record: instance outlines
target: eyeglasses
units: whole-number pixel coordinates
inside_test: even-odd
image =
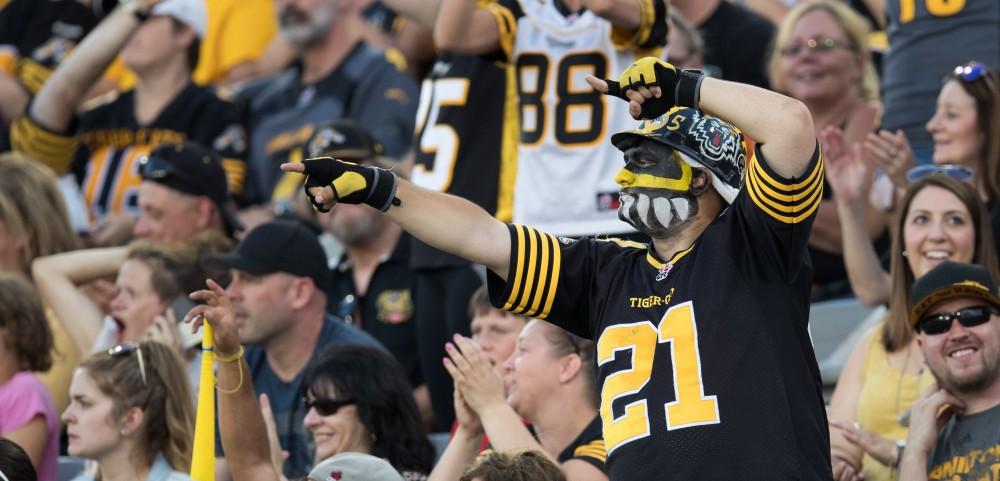
[[[330,416],[335,414],[343,407],[350,405],[356,404],[356,401],[351,399],[334,399],[318,398],[310,400],[307,396],[302,397],[306,412],[314,408],[320,416]]]
[[[919,180],[933,174],[943,174],[963,182],[970,183],[974,177],[974,172],[967,167],[953,164],[944,164],[942,165],[923,165],[912,168],[906,174],[907,181],[911,183]]]
[[[795,57],[805,48],[811,51],[823,52],[827,52],[836,48],[843,48],[848,49],[849,44],[829,37],[823,37],[821,38],[813,38],[808,40],[803,43],[799,43],[787,45],[779,50],[780,54],[785,57]]]
[[[989,321],[996,312],[995,308],[987,306],[976,306],[963,309],[950,313],[941,313],[923,317],[917,322],[915,327],[918,332],[922,332],[928,335],[938,335],[946,332],[951,329],[953,319],[958,321],[964,327],[969,328],[983,324]]]
[[[129,355],[133,351],[137,353],[137,358],[141,377],[144,385],[148,385],[143,353],[139,344],[131,343],[126,343],[110,348],[107,352],[110,357],[116,357]]]
[[[193,185],[200,185],[200,182],[178,169],[170,162],[158,157],[150,155],[145,155],[140,158],[138,167],[140,176],[144,179],[155,180],[161,180],[170,177],[175,177]]]

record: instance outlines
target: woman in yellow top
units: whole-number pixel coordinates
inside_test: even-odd
[[[929,166],[911,170],[911,183],[902,200],[900,214],[894,223],[890,271],[891,292],[886,317],[856,345],[842,371],[830,403],[832,464],[835,479],[839,481],[857,480],[876,481],[896,479],[895,468],[908,430],[900,421],[920,393],[934,384],[934,379],[924,367],[924,361],[908,319],[909,294],[913,281],[944,260],[982,263],[995,277],[998,273],[996,255],[988,215],[971,184],[972,172],[945,166]],[[871,164],[862,159],[860,146],[846,146],[841,132],[831,129],[821,134],[828,171],[827,176],[834,191],[841,223],[847,266],[852,276],[885,276],[869,238],[865,225],[864,213],[872,178]]]

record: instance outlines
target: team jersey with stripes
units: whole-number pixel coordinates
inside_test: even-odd
[[[30,115],[24,115],[11,126],[11,141],[14,149],[44,163],[58,173],[73,172],[81,183],[81,189],[93,219],[99,219],[109,214],[138,213],[137,198],[141,178],[138,171],[139,159],[160,144],[190,140],[212,149],[222,155],[230,190],[236,197],[242,192],[246,171],[245,159],[246,139],[234,105],[220,99],[209,89],[190,83],[149,123],[142,126],[135,117],[135,94],[132,90],[112,95],[102,103],[82,113],[68,132],[52,132],[36,122]]]
[[[605,472],[606,454],[601,425],[601,420],[597,415],[584,429],[575,440],[560,453],[557,459],[561,464],[574,459],[583,461],[593,466],[603,472]]]
[[[571,13],[560,0],[502,0],[484,7],[494,15],[498,28],[501,47],[514,67],[520,110],[520,137],[513,203],[513,222],[534,225],[557,235],[573,235],[632,232],[632,228],[617,218],[618,188],[613,179],[621,166],[621,154],[607,139],[613,133],[634,129],[636,122],[628,115],[626,103],[599,94],[585,82],[586,74],[606,79],[624,70],[637,59],[649,55],[658,56],[666,41],[666,2],[662,0],[638,0],[641,10],[641,23],[636,31],[624,31],[613,26],[611,22],[586,9]]]
[[[576,334],[595,339],[603,436],[608,458],[608,471],[611,481],[752,479],[757,480],[831,480],[830,452],[821,381],[807,326],[812,271],[805,246],[822,192],[823,168],[818,146],[805,172],[798,178],[782,178],[764,162],[759,145],[748,163],[746,184],[731,205],[688,247],[663,260],[650,246],[613,239],[557,237],[522,225],[510,225],[511,259],[506,281],[490,272],[488,285],[493,303],[509,311],[552,322]]]

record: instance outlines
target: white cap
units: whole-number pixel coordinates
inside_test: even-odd
[[[352,452],[338,454],[323,461],[314,467],[307,476],[310,481],[404,481],[402,477],[386,460],[367,454]]]
[[[151,11],[151,15],[169,16],[174,18],[190,27],[200,38],[204,38],[207,22],[207,12],[204,0],[164,0],[154,5]]]

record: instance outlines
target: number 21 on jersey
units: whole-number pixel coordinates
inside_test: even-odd
[[[618,447],[650,435],[652,429],[659,428],[650,426],[648,400],[642,399],[626,405],[622,416],[615,417],[612,410],[613,403],[620,398],[640,392],[651,380],[654,357],[657,346],[662,343],[669,343],[673,369],[674,401],[665,404],[666,429],[671,430],[720,423],[717,396],[705,396],[693,303],[689,301],[669,308],[656,327],[650,321],[610,326],[602,332],[597,344],[597,361],[599,365],[614,361],[616,353],[624,351],[631,355],[631,366],[608,376],[602,385],[600,410],[606,447],[609,454]]]

